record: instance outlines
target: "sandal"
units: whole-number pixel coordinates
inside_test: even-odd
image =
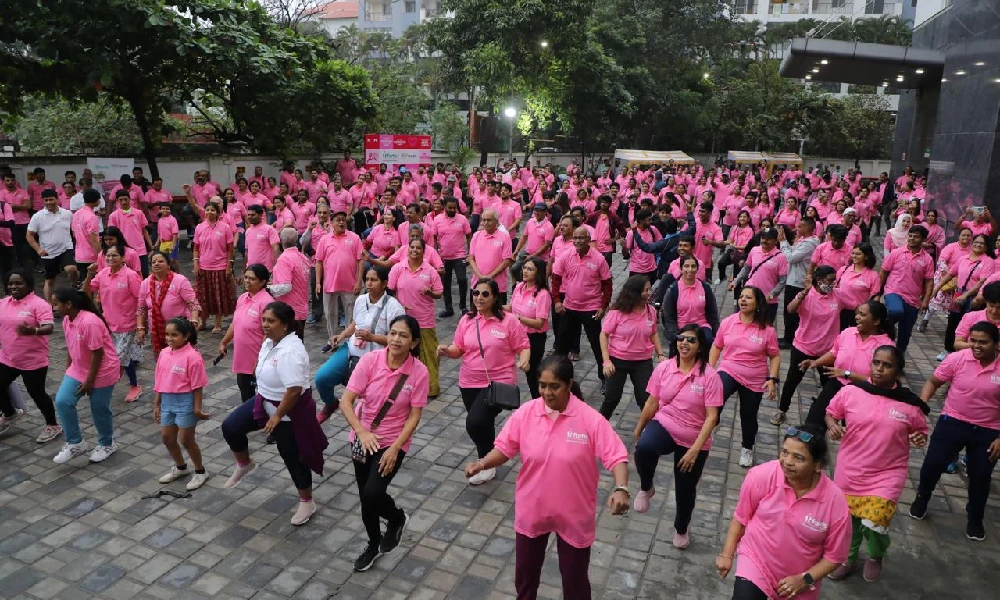
[[[772,425],[778,426],[785,422],[786,418],[786,413],[783,411],[777,411],[772,417],[770,421]]]
[[[211,333],[214,335],[218,335],[222,333],[222,326],[218,326],[213,328]]]

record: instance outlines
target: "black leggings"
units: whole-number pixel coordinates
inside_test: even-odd
[[[807,355],[793,345],[790,351],[790,360],[779,402],[779,410],[786,413],[789,409],[792,398],[798,386],[804,378],[806,372],[800,369],[799,364],[805,360],[814,360],[818,357]],[[824,386],[829,378],[820,371],[820,376],[821,386]]]
[[[532,333],[528,333],[528,337],[530,345],[530,353],[529,368],[526,376],[532,399],[539,397],[538,382],[538,368],[544,356],[547,338],[547,332],[536,332]]]
[[[768,600],[768,595],[757,587],[754,583],[747,579],[742,577],[736,577],[733,591],[732,600]]]
[[[724,403],[734,392],[738,392],[740,404],[740,414],[742,434],[742,447],[746,449],[753,449],[758,428],[757,418],[761,401],[763,396],[763,392],[755,392],[739,383],[730,375],[722,370],[718,372],[723,385],[723,397]]]
[[[624,360],[612,356],[611,361],[615,368],[615,374],[607,382],[605,398],[600,408],[600,412],[606,419],[610,419],[621,399],[626,379],[630,377],[633,387],[633,395],[641,413],[648,395],[646,390],[654,368],[651,359],[641,360]],[[603,369],[600,364],[597,369]]]
[[[495,432],[495,419],[500,413],[502,409],[487,406],[484,400],[478,398],[483,388],[468,388],[460,387],[463,402],[467,410],[466,429],[469,436],[476,446],[479,459],[484,457],[494,448]]]
[[[255,375],[238,373],[236,376],[236,381],[241,397],[241,402],[245,402],[255,396],[256,392],[256,384]]]
[[[947,315],[947,324],[944,341],[944,348],[947,352],[951,352],[955,351],[954,344],[956,337],[956,332],[957,328],[960,323],[964,313],[956,311],[948,311]]]
[[[21,371],[0,362],[0,410],[6,417],[12,417],[16,412],[9,394],[9,386],[20,376],[28,393],[45,419],[47,425],[56,426],[57,422],[52,398],[46,393],[45,384],[48,367],[27,371]]]
[[[272,431],[280,455],[283,460],[297,490],[312,489],[312,475],[310,469],[299,460],[299,451],[291,421],[281,421]],[[221,426],[223,435],[232,452],[246,452],[249,446],[248,433],[263,429],[265,423],[256,421],[253,415],[254,399],[250,399],[239,406],[228,415]]]
[[[358,486],[360,497],[362,520],[369,538],[370,544],[377,546],[381,540],[380,518],[384,518],[391,524],[402,519],[404,514],[402,510],[396,506],[392,498],[387,492],[387,488],[398,471],[405,455],[405,451],[399,450],[395,465],[389,474],[383,476],[379,471],[379,462],[387,449],[383,448],[368,457],[365,463],[360,463],[352,460]]]
[[[731,264],[733,268],[733,276],[737,275],[739,261],[743,260],[743,255],[739,252],[735,250],[730,250],[723,253],[718,262],[718,266],[719,272],[718,276],[721,280],[726,278],[726,270]]]

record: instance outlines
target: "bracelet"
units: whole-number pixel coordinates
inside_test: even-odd
[[[721,553],[717,556],[731,560],[734,558],[733,556],[722,554]]]
[[[613,489],[612,494],[617,492],[621,492],[625,493],[627,497],[631,497],[629,490],[626,486],[622,485],[618,485]]]

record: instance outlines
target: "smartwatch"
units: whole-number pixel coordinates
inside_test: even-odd
[[[851,378],[852,372],[849,370],[845,370],[844,372],[844,376],[846,379],[850,379]]]
[[[802,573],[803,582],[812,589],[814,588],[815,581],[813,577],[809,572]]]

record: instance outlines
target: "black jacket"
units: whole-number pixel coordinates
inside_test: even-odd
[[[674,282],[665,293],[660,313],[664,329],[664,340],[668,347],[673,347],[673,343],[680,328],[688,323],[677,323],[677,303],[679,292],[677,282]],[[718,331],[720,320],[716,299],[713,290],[707,282],[699,281],[705,293],[705,316],[714,334]]]

